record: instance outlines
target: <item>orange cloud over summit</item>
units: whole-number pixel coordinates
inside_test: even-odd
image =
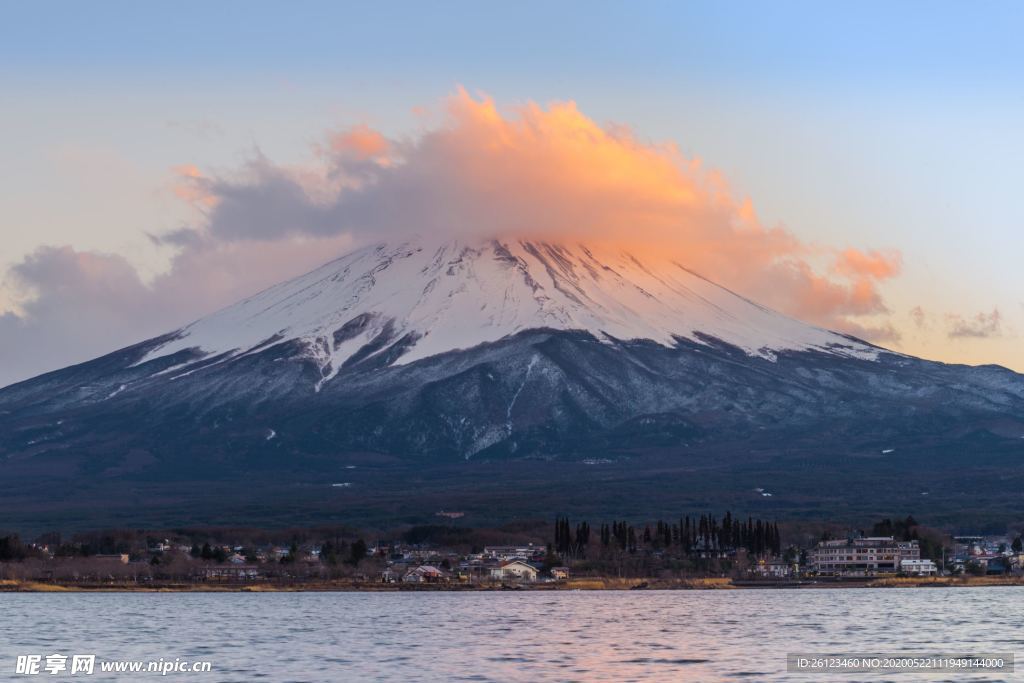
[[[891,327],[868,327],[858,319],[887,312],[878,284],[900,273],[900,254],[886,251],[831,248],[805,243],[783,227],[762,225],[750,198],[736,196],[721,173],[706,168],[700,158],[686,158],[675,144],[642,141],[626,126],[597,124],[570,102],[501,108],[489,97],[474,97],[461,88],[446,101],[444,120],[413,138],[392,140],[363,124],[329,136],[307,167],[280,167],[260,156],[235,177],[207,179],[197,172],[184,175],[207,194],[182,192],[183,198],[208,206],[207,221],[196,230],[210,239],[231,241],[349,233],[358,238],[384,238],[409,234],[601,241],[672,259],[758,301],[814,323],[878,339],[892,336]]]
[[[347,130],[329,136],[327,149],[329,153],[340,155],[349,155],[357,159],[386,159],[391,147],[390,142],[381,134],[365,125],[358,125]]]
[[[874,251],[864,252],[850,248],[841,252],[837,258],[836,265],[837,272],[854,277],[867,277],[880,280],[890,278],[899,274],[902,263],[901,255],[897,252],[884,252]]]
[[[172,186],[172,191],[177,198],[187,203],[212,208],[217,202],[217,197],[209,192],[206,188],[206,179],[200,170],[193,164],[178,165],[173,170],[176,176],[175,181]]]

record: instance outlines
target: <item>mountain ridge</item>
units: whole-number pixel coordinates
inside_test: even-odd
[[[870,358],[878,349],[859,340],[795,321],[750,301],[671,261],[673,271],[656,271],[625,250],[599,258],[591,247],[547,242],[486,240],[476,242],[411,240],[392,245],[380,243],[351,252],[308,273],[268,289],[182,328],[173,339],[148,354],[145,360],[195,347],[207,356],[225,354],[234,357],[289,340],[301,338],[323,370],[320,386],[334,378],[347,361],[388,352],[389,364],[413,362],[446,351],[469,348],[527,329],[589,330],[598,339],[650,339],[670,347],[679,336],[697,342],[703,334],[731,343],[753,355],[770,356],[772,351],[809,348]]]
[[[915,511],[923,504],[964,509],[966,497],[985,490],[985,500],[1012,510],[1024,476],[1024,376],[1003,368],[946,365],[899,354],[778,315],[677,266],[666,277],[623,254],[613,258],[575,248],[487,242],[484,248],[449,242],[445,251],[375,245],[274,287],[179,330],[0,390],[0,516],[60,521],[98,514],[184,521],[287,519],[293,507],[309,522],[330,515],[354,515],[365,520],[429,520],[434,510],[466,508],[496,518],[561,509],[623,514],[622,506],[644,513],[716,499],[741,501],[732,508],[762,512],[767,502],[749,492],[766,487],[779,514],[806,515],[822,506],[899,513],[913,481]],[[486,513],[497,499],[506,507]]]

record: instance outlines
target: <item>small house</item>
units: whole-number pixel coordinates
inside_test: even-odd
[[[501,563],[498,567],[491,569],[491,575],[492,579],[505,580],[531,581],[536,581],[538,574],[537,568],[525,562],[518,560],[512,560]]]
[[[447,580],[447,575],[441,570],[436,567],[429,565],[421,565],[410,570],[402,577],[402,581],[408,583],[441,583]]]

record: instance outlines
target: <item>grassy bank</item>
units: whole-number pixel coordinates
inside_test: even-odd
[[[867,583],[868,587],[968,587],[991,586],[1017,586],[1024,585],[1024,577],[1016,576],[947,576],[939,577],[891,577],[876,579]]]
[[[738,584],[727,578],[647,579],[626,579],[614,577],[583,577],[555,583],[506,585],[496,584],[386,584],[340,580],[285,583],[230,583],[226,582],[145,584],[127,583],[49,583],[29,581],[0,580],[0,592],[295,592],[352,591],[362,592],[487,591],[528,590],[532,591],[613,590],[722,590],[770,588],[804,588],[813,589],[836,588],[957,587],[1024,586],[1024,577],[1008,576],[963,577],[890,577],[859,581],[809,581],[798,584],[791,582],[747,582]]]

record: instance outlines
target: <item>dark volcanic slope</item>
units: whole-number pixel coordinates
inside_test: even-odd
[[[173,368],[200,357],[190,350],[136,365],[163,338],[0,390],[0,512],[14,525],[180,522],[289,523],[341,516],[366,522],[422,519],[443,508],[471,508],[487,519],[576,511],[636,517],[705,505],[831,516],[926,510],[937,514],[1009,514],[1024,473],[1024,377],[999,367],[950,366],[882,352],[876,362],[811,351],[779,352],[773,362],[708,338],[708,345],[683,340],[673,349],[649,342],[602,343],[584,332],[530,330],[504,340],[393,367],[377,356],[353,360],[317,392],[320,369],[297,340],[276,342],[241,357],[206,359],[182,375]],[[774,492],[770,500],[753,488]]]

